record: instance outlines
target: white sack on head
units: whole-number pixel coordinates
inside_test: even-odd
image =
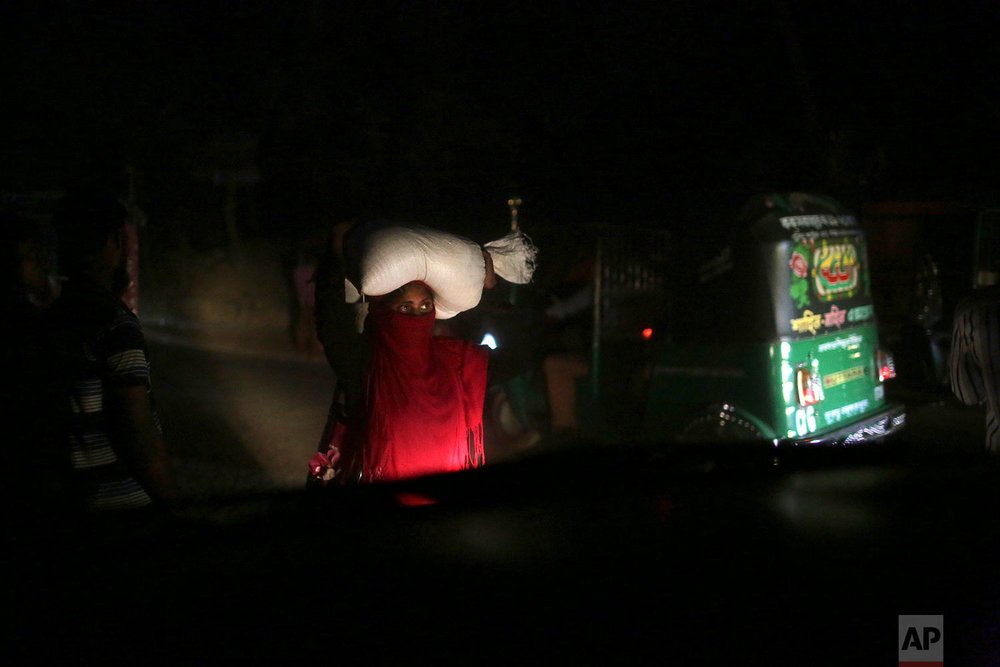
[[[512,283],[519,284],[528,284],[531,280],[536,266],[535,261],[538,251],[529,238],[519,230],[513,230],[502,238],[485,244],[484,248],[491,254],[495,273],[502,278]]]
[[[427,284],[434,294],[437,319],[447,319],[476,306],[480,302],[485,275],[485,262],[479,245],[464,237],[417,225],[397,225],[376,230],[365,240],[361,266],[361,294],[372,296],[385,295],[412,281],[421,281]],[[352,301],[350,291],[347,295],[348,301]]]

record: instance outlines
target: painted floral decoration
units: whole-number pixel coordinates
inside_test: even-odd
[[[809,285],[807,277],[809,273],[809,268],[807,256],[809,249],[803,245],[799,245],[794,248],[789,264],[794,276],[791,282],[790,289],[790,294],[799,309],[806,307],[810,304]]]
[[[790,261],[790,265],[794,274],[800,278],[805,278],[808,273],[808,263],[807,261],[801,252],[794,252]]]

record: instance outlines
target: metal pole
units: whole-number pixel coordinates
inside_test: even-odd
[[[591,348],[591,367],[590,371],[592,400],[595,405],[599,396],[600,366],[600,335],[602,323],[601,308],[603,261],[603,242],[599,237],[597,244],[594,271],[593,312],[593,326]]]
[[[518,215],[518,208],[522,203],[522,198],[515,196],[511,196],[507,203],[510,209],[511,221],[511,230],[515,231],[519,230]],[[511,283],[509,290],[509,301],[512,305],[516,305],[518,301],[518,290],[517,285]]]

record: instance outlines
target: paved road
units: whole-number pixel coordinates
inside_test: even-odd
[[[154,392],[182,494],[186,496],[220,495],[301,487],[306,479],[306,463],[315,451],[322,430],[333,387],[333,375],[320,355],[301,355],[269,341],[215,335],[205,338],[153,329],[149,333]]]

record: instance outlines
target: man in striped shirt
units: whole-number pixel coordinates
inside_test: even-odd
[[[978,290],[971,296],[959,304],[955,311],[950,358],[950,377],[952,389],[957,398],[967,405],[986,404],[986,449],[989,454],[1000,455],[1000,284]]]
[[[94,511],[148,507],[156,501],[171,501],[175,493],[158,420],[152,404],[149,369],[144,336],[138,319],[119,298],[128,282],[125,278],[126,210],[113,196],[75,195],[63,199],[54,219],[58,234],[61,268],[67,280],[52,312],[55,359],[67,402],[63,425],[76,487],[87,509]]]

